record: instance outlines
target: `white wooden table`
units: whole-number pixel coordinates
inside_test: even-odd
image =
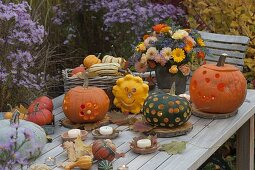
[[[129,170],[133,170],[137,169],[141,170],[164,169],[168,170],[171,169],[178,169],[182,170],[187,169],[196,169],[204,163],[222,144],[236,132],[238,135],[237,139],[238,139],[237,153],[238,157],[238,168],[244,170],[253,169],[254,165],[254,124],[255,102],[255,90],[248,90],[246,100],[240,108],[238,113],[236,116],[222,120],[204,119],[193,116],[189,120],[193,125],[193,130],[186,135],[172,138],[159,138],[158,140],[161,144],[173,141],[187,141],[187,148],[182,154],[174,155],[169,155],[165,152],[159,151],[155,153],[146,155],[139,155],[134,153],[130,150],[129,143],[134,136],[138,136],[141,134],[129,131],[127,126],[117,126],[112,124],[111,126],[123,130],[118,138],[114,139],[113,142],[118,146],[117,151],[126,153],[125,157],[114,160],[113,165],[115,170],[116,168],[124,164],[129,165]],[[44,148],[40,157],[36,161],[36,163],[43,163],[47,157],[55,157],[58,165],[67,160],[67,155],[61,146],[62,142],[60,134],[70,129],[56,125],[54,135],[52,135],[53,141],[52,143],[48,143]],[[65,118],[61,108],[63,96],[54,99],[54,104],[55,108],[54,111],[56,124],[62,119]],[[93,138],[91,132],[85,142],[86,144],[93,143]],[[62,169],[56,166],[52,166],[53,170]],[[97,164],[95,163],[91,169],[97,169]]]

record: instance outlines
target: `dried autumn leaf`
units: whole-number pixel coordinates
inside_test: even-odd
[[[14,111],[16,108],[20,113],[27,114],[28,112],[27,108],[25,108],[21,103],[19,106],[14,106],[16,107],[12,110]]]
[[[151,126],[142,121],[138,121],[136,122],[132,125],[130,127],[131,130],[138,132],[143,132],[141,133],[146,132],[147,132],[151,131],[154,127]]]
[[[186,148],[186,146],[187,142],[183,141],[173,141],[170,143],[166,144],[162,144],[160,150],[165,151],[169,154],[173,154],[173,155],[182,153]]]
[[[110,117],[110,122],[115,123],[113,124],[121,125],[128,124],[129,122],[128,116],[121,112],[111,111],[112,112],[108,112],[108,116]]]

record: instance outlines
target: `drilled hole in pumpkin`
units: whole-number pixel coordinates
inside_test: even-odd
[[[204,70],[202,73],[205,74],[208,72]]]
[[[220,91],[224,91],[225,87],[225,84],[224,83],[220,83],[217,85],[217,89]]]
[[[215,100],[215,96],[212,95],[211,98],[211,100]]]
[[[210,78],[205,78],[206,83],[209,83],[210,82]]]
[[[195,90],[197,86],[197,82],[198,81],[194,80],[191,86],[191,89],[194,90]]]
[[[84,116],[84,112],[82,110],[80,113],[81,116]]]
[[[85,105],[83,103],[80,107],[81,109],[85,109]]]
[[[220,76],[221,75],[217,73],[216,75],[215,73],[215,78],[219,78]]]

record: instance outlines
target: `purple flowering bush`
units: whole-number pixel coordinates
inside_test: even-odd
[[[27,2],[25,1],[16,4],[14,3],[4,3],[0,0],[0,55],[0,92],[1,96],[0,105],[0,110],[3,109],[7,102],[14,104],[17,100],[22,101],[24,96],[30,91],[37,92],[41,90],[45,85],[45,80],[46,74],[39,69],[36,61],[40,55],[41,45],[42,45],[47,34],[46,33],[44,27],[37,22],[32,19],[30,13],[31,9]]]
[[[176,22],[180,25],[182,25],[186,19],[184,17],[185,12],[181,8],[173,6],[172,4],[164,4],[152,3],[151,1],[145,0],[138,1],[136,0],[122,0],[118,1],[114,0],[91,0],[86,3],[90,15],[94,15],[95,18],[99,16],[95,14],[101,13],[103,20],[103,24],[101,29],[105,32],[105,40],[114,45],[117,49],[117,53],[123,56],[128,57],[132,54],[132,45],[136,44],[141,36],[146,33],[145,30],[150,30],[151,26],[159,23],[166,22],[169,18]]]

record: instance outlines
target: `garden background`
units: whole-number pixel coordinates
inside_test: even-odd
[[[45,94],[53,98],[64,93],[62,77],[61,71],[66,68],[73,68],[81,64],[85,56],[92,54],[98,55],[111,54],[128,59],[133,53],[135,45],[140,41],[146,30],[150,30],[151,26],[171,19],[183,27],[218,33],[240,35],[245,35],[250,38],[250,42],[245,61],[244,73],[248,82],[248,88],[255,88],[255,2],[252,0],[177,0],[29,0],[25,1],[19,0],[0,0],[0,110],[4,111],[8,110],[7,104],[16,105],[20,103],[28,103],[38,96]],[[234,143],[230,140],[220,150],[220,154],[232,169],[232,163],[235,158],[233,152]]]

